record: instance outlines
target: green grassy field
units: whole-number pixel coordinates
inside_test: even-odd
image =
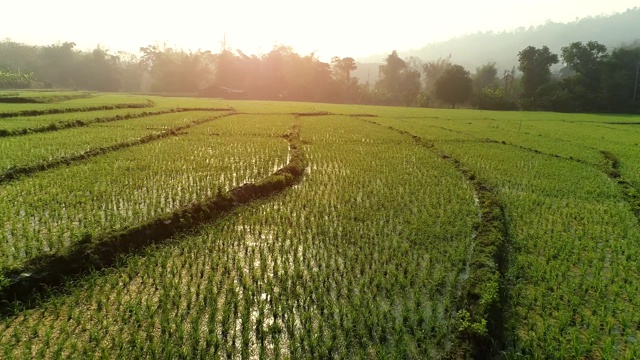
[[[92,93],[5,92],[0,97],[45,98],[37,103],[0,104],[0,358],[132,358],[360,358],[364,359],[427,358],[556,358],[633,359],[640,355],[640,117],[522,112],[500,112],[182,98]]]

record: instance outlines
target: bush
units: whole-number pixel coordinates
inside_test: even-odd
[[[481,110],[517,110],[518,106],[517,102],[509,97],[505,94],[504,89],[499,88],[497,89],[493,89],[486,87],[481,90],[479,94],[477,94],[473,102],[476,107]]]
[[[24,73],[4,72],[0,71],[0,89],[18,89],[31,88],[34,77],[32,73]]]

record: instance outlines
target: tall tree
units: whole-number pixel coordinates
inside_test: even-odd
[[[386,91],[390,94],[395,94],[400,92],[401,86],[401,72],[407,67],[406,62],[398,56],[397,51],[394,50],[391,54],[386,57],[385,64],[379,66],[379,76],[378,87]]]
[[[524,74],[521,79],[525,97],[536,97],[540,88],[549,83],[551,78],[550,66],[559,62],[557,54],[553,54],[546,45],[539,49],[533,46],[529,46],[518,53],[518,58],[519,64],[518,69]]]
[[[473,87],[475,91],[480,91],[485,88],[489,87],[490,88],[496,87],[497,83],[497,70],[495,62],[490,62],[480,67],[477,67],[475,76],[473,78]]]
[[[561,56],[563,61],[573,73],[563,79],[560,87],[564,92],[564,96],[563,103],[572,103],[572,108],[567,109],[567,111],[602,111],[604,106],[602,99],[602,88],[601,81],[604,68],[604,62],[608,56],[606,46],[594,41],[589,41],[586,45],[581,42],[575,42],[561,49]]]
[[[143,54],[141,62],[148,72],[152,80],[151,91],[193,93],[198,91],[206,84],[211,82],[212,76],[212,55],[209,51],[186,52],[182,50],[176,50],[166,46],[151,45],[139,49]]]
[[[40,65],[41,71],[38,76],[49,81],[54,85],[60,87],[75,87],[75,81],[78,77],[76,66],[80,56],[80,52],[75,49],[76,44],[72,42],[66,42],[48,46],[41,48],[39,55]]]
[[[640,83],[636,82],[639,66],[640,68],[640,43],[635,47],[622,47],[615,49],[607,59],[604,65],[602,81],[603,91],[603,103],[606,106],[605,111],[626,112],[640,112]]]
[[[575,42],[566,47],[562,47],[561,52],[561,56],[565,64],[577,73],[592,81],[597,81],[600,76],[601,67],[607,56],[607,47],[595,41],[588,41],[586,45],[581,42]]]
[[[417,100],[417,96],[420,90],[420,72],[408,66],[407,62],[400,58],[395,50],[385,59],[385,64],[379,66],[379,79],[376,84],[376,88],[382,95],[386,104],[393,105],[413,105]]]
[[[472,91],[472,80],[469,72],[459,65],[452,65],[446,69],[442,75],[436,80],[435,87],[435,91],[438,98],[447,103],[452,105],[453,109],[458,104],[462,103],[469,99]]]
[[[346,86],[351,80],[352,82],[351,72],[357,69],[357,67],[354,59],[350,57],[338,58],[340,57],[333,57],[331,61],[331,69],[333,77],[338,81],[343,82]]]
[[[117,52],[121,77],[121,90],[137,92],[142,90],[142,81],[145,71],[145,70],[137,55],[121,51]]]
[[[510,96],[513,94],[514,90],[514,83],[516,83],[516,70],[515,66],[510,70],[505,70],[501,79],[501,80],[505,95]]]
[[[292,48],[282,45],[274,47],[271,51],[262,57],[263,73],[263,93],[266,99],[275,100],[284,100],[288,98],[289,86],[287,80],[286,70],[290,57],[294,53]]]
[[[351,76],[351,72],[357,68],[354,58],[348,57],[340,58],[335,56],[331,61],[331,71],[333,78],[337,83],[338,99],[336,99],[342,102],[353,102],[356,94],[358,90],[357,85],[357,79]]]
[[[334,97],[335,93],[334,88],[335,81],[332,76],[331,65],[328,63],[316,61],[314,67],[312,80],[310,86],[314,89],[313,96],[310,100],[322,102],[327,101],[335,101],[339,100]],[[354,83],[357,87],[357,82]]]
[[[297,101],[309,100],[313,98],[315,89],[313,88],[312,83],[316,75],[316,65],[318,61],[317,57],[313,53],[306,56],[301,56],[294,52],[289,54],[287,61],[287,65],[284,70],[285,77],[287,85],[287,99]]]
[[[422,65],[422,70],[424,74],[425,80],[425,88],[427,92],[431,92],[435,91],[435,84],[437,80],[444,72],[448,67],[452,66],[451,61],[451,54],[447,58],[440,58],[433,61],[429,61]]]
[[[0,71],[23,72],[36,72],[38,69],[38,56],[39,48],[35,46],[19,43],[7,39],[0,42]]]
[[[77,85],[81,88],[92,90],[105,91],[118,91],[121,87],[121,76],[119,64],[119,59],[117,55],[110,54],[106,49],[99,48],[99,46],[90,53],[82,53],[82,58],[78,64],[78,77],[76,80]]]
[[[228,49],[223,49],[219,54],[215,55],[215,71],[214,82],[216,86],[238,89],[242,89],[245,82],[246,73],[242,67],[241,58],[235,55]]]
[[[235,58],[235,65],[239,67],[232,67],[232,71],[240,72],[240,76],[236,77],[243,80],[241,82],[233,87],[244,91],[248,98],[260,99],[264,98],[263,89],[263,72],[264,72],[262,59],[255,55],[248,55],[237,49],[237,55]]]

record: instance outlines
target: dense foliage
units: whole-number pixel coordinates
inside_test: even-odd
[[[26,89],[31,88],[33,79],[33,73],[17,73],[9,71],[0,71],[0,89]]]
[[[461,65],[453,65],[445,70],[441,76],[436,80],[435,87],[436,95],[445,102],[449,103],[455,108],[456,104],[464,103],[468,99],[471,94],[472,88],[472,80],[468,71],[466,71]]]
[[[358,81],[352,74],[358,65],[352,57],[336,58],[324,63],[315,54],[301,55],[288,47],[280,45],[263,55],[249,55],[223,47],[219,54],[208,51],[186,51],[162,45],[151,45],[140,48],[140,56],[120,52],[116,53],[99,47],[90,52],[79,51],[71,41],[47,46],[31,46],[6,40],[0,43],[0,88],[54,87],[106,91],[135,91],[188,94],[231,99],[281,100],[433,107],[456,105],[472,106],[481,109],[508,110],[544,110],[568,112],[605,112],[632,113],[640,111],[640,47],[638,43],[609,50],[597,41],[574,42],[562,48],[560,56],[545,46],[538,48],[529,45],[517,53],[518,67],[499,75],[496,63],[491,62],[476,68],[476,72],[467,76],[453,76],[451,68],[461,73],[468,71],[458,64],[451,63],[451,57],[424,62],[417,58],[401,58],[396,51],[391,52],[373,76],[374,83]],[[564,66],[560,71],[551,67],[560,62]],[[469,81],[465,77],[471,77],[473,92],[469,94]],[[0,98],[3,103],[11,101]]]

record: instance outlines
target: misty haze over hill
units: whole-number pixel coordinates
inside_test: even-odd
[[[553,53],[560,54],[561,48],[577,41],[586,42],[590,40],[597,41],[607,46],[609,51],[616,47],[640,41],[640,6],[623,12],[607,16],[599,16],[580,19],[570,23],[560,23],[548,22],[543,25],[519,28],[512,31],[496,32],[486,32],[467,35],[440,42],[430,44],[420,49],[414,50],[403,50],[397,49],[400,56],[404,58],[411,57],[417,57],[424,61],[434,60],[451,56],[451,62],[462,65],[473,74],[476,68],[488,62],[495,62],[500,73],[504,70],[517,66],[517,53],[529,45],[537,47],[548,46]],[[368,78],[372,84],[378,77],[377,67],[389,53],[375,55],[365,58],[358,59],[358,68],[353,74],[365,83]]]

